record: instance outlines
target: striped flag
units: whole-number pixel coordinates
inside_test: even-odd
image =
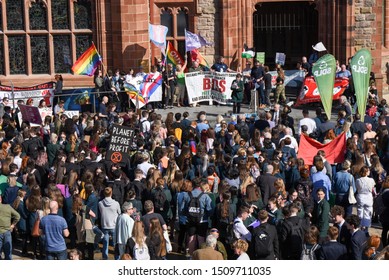
[[[166,52],[166,62],[167,64],[170,63],[176,66],[179,64],[184,65],[184,60],[178,51],[176,50],[171,42],[168,42],[168,44]]]
[[[157,25],[149,24],[149,33],[150,41],[154,43],[158,48],[160,48],[162,53],[165,54],[166,44],[166,38],[168,30],[168,27],[161,25]]]
[[[102,59],[96,48],[94,44],[92,42],[92,44],[81,56],[74,64],[72,67],[72,71],[76,74],[80,75],[84,75],[93,76],[97,67],[101,64],[102,60]]]
[[[248,48],[248,47],[245,43],[243,49],[242,54],[242,58],[252,58],[256,55],[255,54],[254,48]]]
[[[209,64],[208,63],[205,59],[197,49],[195,49],[191,51],[191,58],[192,62],[197,60],[197,59],[199,60],[199,64],[201,65],[209,68]]]

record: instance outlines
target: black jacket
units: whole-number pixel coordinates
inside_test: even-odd
[[[262,199],[264,204],[267,205],[267,203],[272,194],[274,194],[276,192],[276,188],[274,187],[274,183],[277,179],[278,178],[268,173],[264,173],[264,174],[258,177],[256,183],[259,188],[260,188],[261,192]]]
[[[319,250],[319,259],[322,260],[343,260],[347,258],[347,250],[346,246],[338,242],[334,242],[330,241],[321,245],[321,247]]]

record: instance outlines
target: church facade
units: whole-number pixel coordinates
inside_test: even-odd
[[[223,55],[231,68],[235,69],[244,63],[240,57],[244,43],[260,52],[265,52],[265,63],[273,67],[276,52],[286,53],[286,62],[285,69],[293,69],[302,56],[310,56],[313,45],[321,41],[330,53],[343,64],[361,48],[368,48],[374,57],[372,70],[375,74],[379,91],[388,94],[389,24],[389,0],[275,0],[86,0],[0,0],[0,79],[5,85],[10,80],[17,86],[28,86],[51,80],[58,73],[63,75],[65,87],[94,86],[91,77],[74,75],[71,70],[71,66],[83,52],[94,42],[103,59],[105,69],[119,69],[126,72],[132,67],[136,73],[141,65],[147,69],[161,56],[160,50],[149,42],[148,24],[162,24],[169,27],[168,38],[179,52],[185,54],[185,29],[200,34],[214,44],[200,50],[211,65],[217,56]]]

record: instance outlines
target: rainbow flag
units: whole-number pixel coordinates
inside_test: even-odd
[[[137,98],[138,100],[138,109],[143,108],[141,107],[145,106],[146,102],[144,98],[137,88],[133,85],[128,83],[124,83],[124,86],[125,90],[129,96],[129,97],[135,106],[137,106],[136,101]]]
[[[99,66],[102,61],[102,59],[96,48],[94,44],[92,42],[92,44],[81,56],[74,64],[72,67],[72,69],[75,74],[93,76],[97,67]]]
[[[173,64],[173,66],[175,66],[179,64],[184,65],[184,60],[178,51],[174,48],[173,44],[169,41],[168,44],[166,52],[166,61],[167,65],[169,63]]]

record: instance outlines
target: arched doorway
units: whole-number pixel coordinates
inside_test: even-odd
[[[302,56],[309,56],[312,51],[312,45],[318,43],[318,14],[315,3],[306,1],[290,2],[270,2],[260,3],[256,5],[256,11],[253,15],[253,26],[254,44],[256,52],[265,52],[265,63],[272,68],[275,64],[275,60],[276,52],[286,53],[286,58],[285,69],[294,69],[298,61],[300,61]]]

